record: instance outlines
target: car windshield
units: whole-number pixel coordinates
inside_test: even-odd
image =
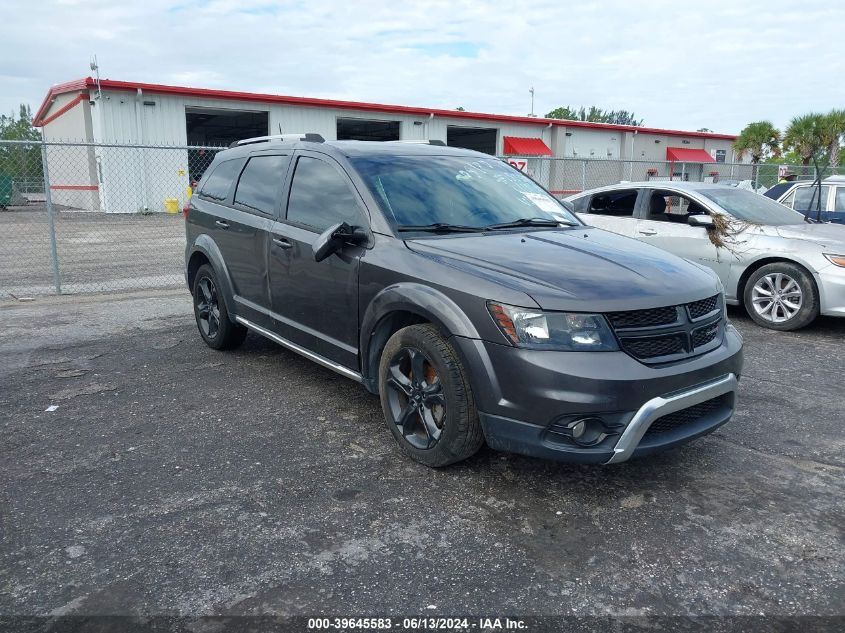
[[[582,223],[558,201],[529,178],[500,160],[473,157],[445,156],[370,156],[351,159],[353,164],[365,181],[387,216],[393,220],[400,229],[431,226],[446,231],[452,226],[466,229],[479,229],[493,225],[523,221],[525,226],[559,223],[578,225]]]
[[[795,212],[767,197],[747,190],[730,188],[715,188],[700,189],[698,193],[714,202],[735,218],[754,224],[778,226],[801,224],[804,220],[804,215]]]

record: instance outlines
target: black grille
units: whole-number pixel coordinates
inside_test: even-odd
[[[608,313],[607,316],[613,327],[618,329],[627,328],[646,327],[666,325],[675,323],[677,319],[677,311],[675,306],[664,307],[642,310],[634,310]]]
[[[718,295],[711,296],[713,297],[687,304],[688,311],[689,309],[690,318],[694,320],[704,316],[716,310],[718,303]]]
[[[720,322],[714,323],[697,329],[692,332],[692,341],[693,349],[707,345],[715,339],[719,333],[720,329]]]
[[[683,333],[671,333],[673,334],[660,335],[647,337],[627,338],[622,338],[621,343],[624,350],[633,356],[640,359],[648,359],[686,352],[686,335]]]
[[[724,403],[724,395],[719,397],[700,403],[674,413],[668,414],[659,418],[653,422],[644,435],[644,437],[654,436],[673,431],[679,428],[696,422],[717,410]]]

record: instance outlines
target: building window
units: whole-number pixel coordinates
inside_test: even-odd
[[[498,132],[497,128],[481,128],[454,126],[447,126],[447,145],[451,147],[457,147],[481,152],[496,156],[497,146],[497,136]]]

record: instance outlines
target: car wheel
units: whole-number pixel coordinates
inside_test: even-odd
[[[819,314],[818,297],[815,285],[809,272],[794,264],[784,262],[765,265],[753,273],[746,284],[744,295],[744,304],[749,315],[758,324],[766,328],[783,331],[797,330],[810,324]]]
[[[397,331],[388,341],[382,353],[379,368],[380,398],[387,426],[406,454],[417,461],[431,467],[440,467],[466,459],[478,451],[484,441],[481,427],[468,378],[456,353],[450,344],[433,325],[424,324],[410,326]]]
[[[239,346],[245,339],[247,332],[246,328],[230,320],[224,299],[213,268],[206,264],[199,268],[194,279],[193,292],[193,301],[195,317],[200,334],[208,346],[216,350],[229,349]]]

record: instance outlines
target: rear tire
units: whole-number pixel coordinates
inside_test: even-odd
[[[380,396],[386,424],[405,454],[417,461],[431,467],[441,467],[464,460],[477,452],[484,442],[482,430],[467,375],[454,349],[435,327],[428,323],[404,328],[392,335],[382,352],[379,369]]]
[[[800,266],[787,262],[777,262],[763,266],[753,273],[746,283],[744,294],[744,305],[749,315],[757,324],[770,329],[781,331],[793,331],[808,326],[819,314],[819,304],[818,293],[811,275]]]
[[[193,301],[195,317],[200,335],[208,346],[217,350],[232,349],[242,344],[247,334],[247,328],[230,320],[229,313],[214,270],[210,264],[204,264],[198,270],[195,276],[193,288]]]

